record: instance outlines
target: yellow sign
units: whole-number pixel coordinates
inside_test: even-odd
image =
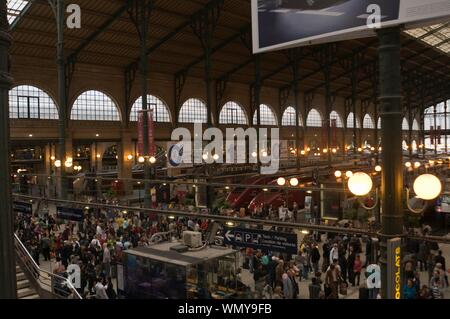
[[[401,261],[401,249],[400,247],[396,247],[395,252],[395,270],[396,268],[395,277],[395,299],[401,299]]]

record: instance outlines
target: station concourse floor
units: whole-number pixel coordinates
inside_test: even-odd
[[[310,272],[308,280],[303,280],[299,282],[299,299],[309,299],[309,291],[308,286],[311,282],[312,274]],[[243,283],[251,287],[253,292],[255,285],[253,278],[253,274],[247,269],[243,269],[241,274]],[[348,292],[346,296],[342,295],[339,295],[339,298],[344,299],[359,299],[359,290],[357,286],[352,288],[351,284],[348,288]],[[443,254],[446,259],[447,263],[450,263],[450,244],[440,244],[440,249],[442,250]],[[50,261],[44,261],[41,254],[40,263],[40,267],[43,269],[51,272],[54,260]],[[420,273],[421,277],[421,285],[425,284],[428,285],[428,273],[425,271]],[[447,287],[444,293],[444,299],[450,299],[450,287]],[[365,259],[364,253],[365,245],[362,245],[363,253],[360,254],[364,265]],[[114,289],[117,289],[116,282],[112,281],[115,285]],[[320,243],[319,246],[322,257],[322,251]],[[364,277],[361,273],[361,282]],[[298,236],[303,236],[299,231]],[[322,277],[323,280],[323,274]]]
[[[308,287],[311,282],[311,280],[313,273],[308,274],[308,280],[303,280],[299,282],[299,299],[309,299],[309,289]],[[347,290],[347,295],[339,295],[339,298],[344,299],[359,299],[359,286],[352,287],[350,284]],[[242,269],[242,279],[245,284],[250,286],[254,291],[254,284],[253,275],[248,269]],[[450,264],[450,244],[440,244],[439,246],[443,253],[443,255],[446,259],[447,265]],[[428,272],[424,271],[420,273],[421,286],[425,284],[429,287],[428,276]],[[444,299],[450,299],[450,287],[447,287],[444,292]],[[365,244],[362,245],[363,253],[360,254],[363,265],[365,262]],[[319,247],[321,255],[321,259],[319,263],[321,266],[322,258],[322,245],[319,243]],[[304,236],[298,230],[297,234],[299,238],[299,242],[301,242],[301,238]],[[362,282],[364,275],[361,273],[360,282]],[[322,280],[324,280],[324,274],[322,274]]]

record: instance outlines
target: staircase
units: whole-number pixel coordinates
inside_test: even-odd
[[[17,260],[20,262],[16,266],[17,288],[17,299],[83,299],[68,279],[40,268],[36,263],[16,234],[14,234],[14,241]]]
[[[17,291],[17,298],[20,299],[39,299],[39,296],[36,291],[32,286],[30,282],[26,277],[20,266],[16,265],[16,269]]]

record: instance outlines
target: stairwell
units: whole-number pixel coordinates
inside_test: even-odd
[[[33,287],[20,267],[20,266],[16,265],[16,269],[17,291],[17,298],[20,299],[38,299],[40,298],[36,291]]]

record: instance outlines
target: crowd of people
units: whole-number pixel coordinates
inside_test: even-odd
[[[337,299],[341,295],[346,295],[348,285],[357,286],[367,290],[366,298],[376,298],[379,290],[365,287],[365,280],[361,280],[362,270],[371,259],[372,244],[370,239],[366,240],[366,253],[363,264],[362,253],[362,239],[358,237],[338,236],[329,237],[322,243],[315,241],[313,237],[308,235],[304,239],[297,254],[293,255],[281,254],[276,255],[266,254],[259,251],[255,252],[251,249],[245,250],[246,260],[244,265],[253,275],[255,283],[255,292],[261,291],[260,297],[271,299],[295,299],[300,297],[299,282],[311,279],[308,289],[303,295],[308,294],[310,299]]]
[[[56,274],[67,275],[67,270],[70,264],[79,265],[81,273],[81,284],[77,291],[81,296],[102,299],[117,298],[117,291],[112,279],[116,276],[114,264],[122,261],[123,251],[132,247],[149,246],[153,243],[153,235],[167,233],[174,237],[181,238],[183,230],[192,230],[204,232],[208,229],[208,219],[153,215],[109,209],[91,209],[86,209],[82,223],[58,220],[51,214],[46,213],[40,216],[17,214],[15,229],[17,234],[27,248],[38,265],[42,259],[53,263],[52,271]],[[294,299],[300,296],[300,287],[299,282],[309,280],[308,291],[301,294],[312,299],[335,299],[346,295],[348,286],[359,287],[359,298],[370,299],[380,298],[378,288],[367,287],[367,266],[378,262],[376,243],[369,237],[358,237],[329,233],[325,235],[311,234],[304,237],[297,254],[292,255],[259,251],[248,248],[242,250],[242,268],[248,269],[254,281],[254,297],[276,299]],[[408,254],[403,260],[404,285],[402,289],[403,298],[410,299],[442,298],[448,282],[444,255],[430,243],[407,241]],[[428,271],[429,277],[427,283],[420,283],[420,271]],[[159,209],[188,209],[187,207],[169,206],[160,204]],[[285,217],[292,218],[288,211]],[[239,225],[245,227],[250,225]]]
[[[407,240],[407,247],[408,254],[403,259],[403,280],[404,284],[402,292],[403,299],[443,299],[445,290],[449,287],[447,272],[450,272],[446,267],[446,260],[437,244],[425,241]],[[428,274],[426,282],[422,282],[420,274],[424,270]]]
[[[77,290],[82,297],[94,297],[100,299],[107,299],[116,298],[116,290],[113,285],[113,265],[122,261],[123,250],[140,246],[148,246],[152,244],[152,238],[153,234],[167,233],[179,238],[184,230],[190,230],[205,231],[209,225],[207,220],[184,218],[168,218],[164,216],[145,216],[139,213],[129,213],[125,211],[116,211],[90,208],[86,211],[82,222],[60,221],[50,214],[45,214],[39,217],[18,213],[16,220],[15,229],[18,236],[24,244],[37,264],[40,264],[42,254],[44,261],[53,261],[53,273],[67,277],[67,268],[72,264],[79,266],[81,273],[81,285]]]

